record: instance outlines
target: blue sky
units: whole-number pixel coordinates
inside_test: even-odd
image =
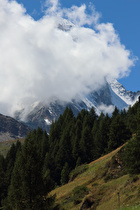
[[[137,57],[137,60],[134,67],[131,67],[131,72],[129,76],[119,80],[124,86],[126,89],[134,91],[140,90],[140,48],[140,29],[139,25],[140,21],[140,1],[138,0],[95,0],[91,1],[87,0],[72,0],[70,1],[62,0],[60,1],[61,7],[64,7],[69,8],[73,5],[79,6],[82,4],[86,4],[87,8],[87,13],[88,11],[88,4],[93,3],[96,9],[101,15],[100,22],[106,23],[108,22],[112,23],[116,31],[119,35],[121,43],[125,45],[126,49],[130,50],[132,54],[133,55]],[[23,4],[27,11],[33,18],[37,20],[44,15],[42,8],[44,4],[45,0],[18,0],[18,2]]]
[[[139,81],[140,75],[139,71],[140,67],[140,57],[139,44],[140,30],[139,25],[140,15],[139,11],[140,7],[140,0],[80,0],[71,1],[61,0],[0,0],[0,80],[0,87],[2,94],[0,98],[0,109],[2,113],[12,115],[15,111],[19,110],[26,104],[27,112],[31,109],[31,105],[40,101],[44,101],[48,104],[55,98],[65,102],[69,102],[80,95],[86,95],[92,91],[96,91],[103,87],[105,83],[105,78],[110,79],[118,79],[124,86],[128,90],[135,91],[140,90],[140,85]],[[130,71],[130,76],[126,77]],[[59,30],[63,28],[66,30]]]

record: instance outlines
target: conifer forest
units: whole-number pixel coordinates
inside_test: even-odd
[[[77,167],[83,164],[88,163],[114,150],[125,143],[124,157],[124,161],[126,169],[130,174],[140,174],[140,103],[136,102],[133,106],[126,110],[119,111],[116,106],[111,116],[102,113],[98,117],[93,107],[90,111],[82,110],[76,117],[68,106],[56,122],[53,122],[50,128],[49,134],[40,128],[30,131],[22,144],[18,141],[11,146],[6,156],[0,155],[0,205],[1,209],[8,210],[6,209],[12,210],[33,209],[37,210],[54,209],[60,209],[60,206],[55,201],[55,196],[51,196],[49,193],[52,189],[65,184],[69,181],[70,172]],[[133,141],[131,139],[133,135]]]

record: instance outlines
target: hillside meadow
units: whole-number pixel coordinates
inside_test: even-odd
[[[120,153],[122,146],[112,152],[90,163],[85,167],[87,169],[81,173],[79,168],[79,173],[75,179],[67,184],[62,186],[55,189],[51,192],[52,195],[56,194],[57,202],[61,204],[61,206],[65,209],[77,210],[78,209],[86,209],[109,210],[115,210],[119,209],[121,210],[140,209],[140,175],[133,175],[131,176],[125,173],[125,172],[121,165],[119,165]],[[76,195],[74,193],[75,189],[79,186],[79,187],[83,186],[87,188],[87,193],[84,194],[75,198]],[[78,199],[76,204],[75,199]],[[81,190],[82,192],[82,187]]]

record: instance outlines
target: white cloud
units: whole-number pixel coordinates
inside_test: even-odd
[[[108,106],[104,104],[100,104],[102,105],[98,106],[99,111],[105,113],[103,114],[109,113],[107,114],[112,114],[115,108],[113,105],[110,105]]]
[[[0,85],[1,94],[0,101],[0,112],[6,114],[10,114],[15,111],[20,103],[24,103],[29,105],[34,102],[44,100],[49,103],[53,97],[57,97],[61,100],[68,101],[77,96],[77,94],[86,93],[92,89],[95,90],[103,84],[105,77],[110,76],[117,79],[128,74],[132,65],[134,64],[134,60],[130,56],[130,51],[126,50],[124,45],[120,43],[119,37],[111,23],[99,23],[99,13],[93,8],[91,16],[86,13],[86,6],[77,7],[75,6],[69,9],[62,9],[60,6],[58,1],[50,0],[50,4],[45,6],[48,7],[44,16],[40,20],[36,21],[26,14],[26,9],[15,1],[0,0]],[[67,22],[72,21],[74,25],[71,29],[66,31],[58,29],[58,23],[69,24],[71,23]],[[85,27],[88,23],[92,28]],[[69,21],[62,20],[64,16]]]
[[[96,12],[94,8],[92,8],[93,13],[91,14],[93,15],[90,15],[86,14],[86,5],[84,4],[82,5],[80,6],[82,7],[73,6],[69,9],[64,9],[63,12],[66,17],[72,22],[76,25],[81,26],[88,24],[88,25],[92,25],[92,24],[97,22],[100,16],[99,13]]]
[[[57,14],[58,16],[58,10],[61,10],[59,6],[59,1],[57,0],[46,0],[45,4],[43,5],[44,9],[47,8],[46,13],[47,14],[52,15],[56,15]]]

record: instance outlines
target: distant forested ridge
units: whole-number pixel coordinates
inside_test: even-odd
[[[45,131],[39,128],[36,130],[29,132],[22,146],[19,141],[11,147],[6,157],[0,156],[0,204],[3,209],[41,209],[39,210],[48,209],[59,209],[59,205],[56,205],[54,196],[49,195],[50,191],[57,186],[65,184],[69,181],[69,176],[71,171],[80,165],[88,163],[113,150],[127,142],[124,157],[124,161],[126,166],[126,170],[130,173],[140,173],[140,163],[137,159],[138,157],[140,161],[140,104],[138,101],[133,107],[129,107],[128,111],[124,110],[120,112],[116,107],[111,116],[102,113],[98,116],[97,116],[93,107],[90,111],[82,110],[76,118],[71,109],[67,107],[64,112],[57,121],[52,123],[49,134]],[[129,140],[133,137],[133,140]]]

